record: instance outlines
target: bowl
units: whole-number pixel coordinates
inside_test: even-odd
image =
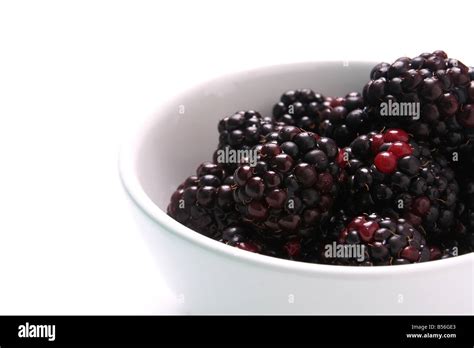
[[[360,91],[375,64],[371,62],[311,62],[267,67],[231,74],[202,83],[174,96],[158,107],[156,113],[134,131],[121,148],[119,166],[120,174],[138,225],[166,281],[187,313],[202,314],[473,314],[473,253],[449,259],[411,265],[366,267],[355,267],[312,264],[273,258],[248,252],[223,244],[201,235],[174,220],[165,213],[171,194],[186,177],[194,173],[199,163],[211,159],[217,143],[217,120],[241,109],[253,109],[270,116],[272,106],[284,91],[293,88],[311,88],[327,95],[342,96],[351,91]]]

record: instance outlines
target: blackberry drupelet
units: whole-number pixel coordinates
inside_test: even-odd
[[[321,256],[323,263],[339,265],[366,266],[397,265],[430,261],[430,250],[422,233],[404,219],[398,219],[372,214],[358,216],[353,219],[338,231],[339,235],[336,242],[328,241]],[[334,244],[339,249],[344,250],[341,257],[334,253],[328,253],[329,247],[333,247]]]
[[[305,131],[293,126],[284,126],[279,130],[277,135],[269,134],[267,141],[258,147],[259,163],[255,168],[245,164],[238,167],[234,174],[234,180],[236,187],[234,193],[237,209],[245,216],[243,218],[265,234],[265,238],[288,240],[294,237],[311,238],[318,232],[319,224],[329,216],[334,199],[337,195],[340,182],[344,179],[344,173],[335,161],[339,151],[333,140]]]
[[[445,236],[451,236],[452,231],[456,224],[455,210],[458,199],[459,188],[454,173],[446,159],[439,155],[432,155],[428,148],[415,142],[406,132],[400,129],[390,129],[382,133],[371,133],[356,138],[349,147],[344,149],[344,164],[349,176],[347,188],[348,192],[347,209],[351,214],[359,214],[371,211],[388,216],[405,218],[412,225],[427,234],[428,238],[436,239]]]

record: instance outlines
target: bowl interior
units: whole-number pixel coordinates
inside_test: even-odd
[[[343,96],[352,91],[360,91],[368,79],[369,73],[374,64],[366,62],[352,62],[348,65],[341,62],[321,62],[319,63],[304,63],[262,68],[226,76],[192,87],[187,91],[176,96],[160,108],[145,128],[137,154],[135,172],[143,189],[150,199],[160,208],[165,211],[171,194],[186,177],[195,173],[197,166],[204,161],[212,160],[212,155],[216,148],[218,140],[217,124],[219,119],[239,110],[257,110],[263,115],[271,116],[272,108],[284,91],[299,88],[309,88],[328,96]]]

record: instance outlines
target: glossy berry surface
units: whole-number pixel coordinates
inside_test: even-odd
[[[414,227],[404,219],[398,218],[382,217],[376,214],[357,216],[350,221],[339,228],[337,239],[334,244],[327,244],[326,250],[322,255],[322,262],[331,264],[342,265],[365,266],[392,265],[398,265],[423,262],[429,261],[431,257],[430,251],[422,232]],[[339,254],[328,252],[330,246],[336,246],[336,249],[341,249],[346,251]]]
[[[234,174],[236,204],[244,212],[244,220],[250,223],[266,233],[267,237],[276,239],[294,236],[304,236],[317,233],[318,229],[318,223],[327,218],[330,214],[338,188],[339,182],[343,180],[342,171],[335,161],[339,150],[334,142],[330,139],[320,137],[313,133],[304,131],[292,126],[284,126],[278,131],[277,140],[270,139],[262,143],[259,153],[259,161],[266,163],[267,170],[263,173],[259,173],[248,165],[243,165],[237,168]]]
[[[299,127],[308,131],[315,131],[318,129],[322,114],[326,107],[325,103],[326,99],[323,95],[316,93],[310,89],[298,89],[296,90],[288,90],[281,96],[280,100],[273,108],[273,115],[275,120],[285,124]]]
[[[449,162],[440,155],[433,156],[432,152],[426,146],[416,143],[405,131],[398,129],[389,129],[381,133],[371,133],[367,136],[362,136],[354,140],[350,146],[345,148],[347,163],[346,169],[349,177],[347,192],[348,197],[346,209],[354,214],[364,213],[371,211],[387,216],[405,219],[414,226],[426,233],[427,237],[435,239],[442,235],[451,235],[458,221],[455,216],[455,212],[459,194],[459,186],[455,178],[455,173],[449,166]],[[377,142],[375,147],[371,142]]]
[[[214,154],[213,162],[219,164],[229,175],[234,171],[238,164],[236,160],[240,159],[234,150],[249,150],[259,143],[267,134],[273,130],[273,120],[268,117],[264,117],[259,113],[252,110],[246,111],[239,111],[230,116],[221,119],[218,124],[219,139],[218,148]],[[235,160],[228,156],[234,151]]]
[[[379,63],[370,71],[369,81],[357,92],[331,97],[306,88],[287,90],[273,106],[271,118],[252,110],[239,111],[220,120],[218,124],[218,145],[211,162],[204,162],[172,192],[167,211],[171,217],[201,234],[244,251],[296,261],[352,266],[399,265],[449,258],[474,251],[474,70],[440,50],[430,53],[423,53],[413,58],[402,57],[391,63]],[[326,253],[328,245],[338,248],[356,247],[363,251],[362,255],[332,257]]]
[[[226,177],[223,169],[219,166],[210,162],[205,162],[198,167],[195,175],[188,177],[177,189],[172,195],[167,210],[168,214],[178,221],[196,231],[213,238],[220,238],[223,229],[230,225],[235,224],[241,221],[239,215],[235,209],[232,186],[233,179],[230,175]]]
[[[386,127],[402,129],[413,135],[415,140],[430,143],[430,147],[434,148],[442,154],[448,157],[468,140],[468,134],[474,127],[474,114],[473,110],[474,92],[474,84],[471,80],[472,71],[459,60],[451,58],[443,51],[438,50],[432,53],[425,53],[413,58],[401,57],[391,64],[381,63],[374,67],[370,75],[370,81],[364,86],[363,93],[368,112],[374,120],[380,120]],[[401,138],[391,137],[385,141],[407,141]],[[398,107],[393,108],[387,105]]]

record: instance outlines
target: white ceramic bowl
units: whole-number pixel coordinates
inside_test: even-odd
[[[347,66],[338,62],[313,62],[269,67],[228,75],[196,86],[178,95],[159,107],[156,113],[123,146],[120,157],[120,173],[142,231],[170,287],[174,291],[189,313],[296,314],[467,314],[473,313],[473,254],[445,260],[412,265],[375,267],[350,267],[310,264],[272,258],[247,252],[225,245],[196,233],[172,219],[165,212],[170,195],[185,177],[194,173],[198,164],[211,158],[217,142],[217,119],[241,109],[253,109],[270,116],[272,105],[286,89],[308,87],[328,95],[339,96],[361,88],[366,81],[373,63],[352,62]]]

